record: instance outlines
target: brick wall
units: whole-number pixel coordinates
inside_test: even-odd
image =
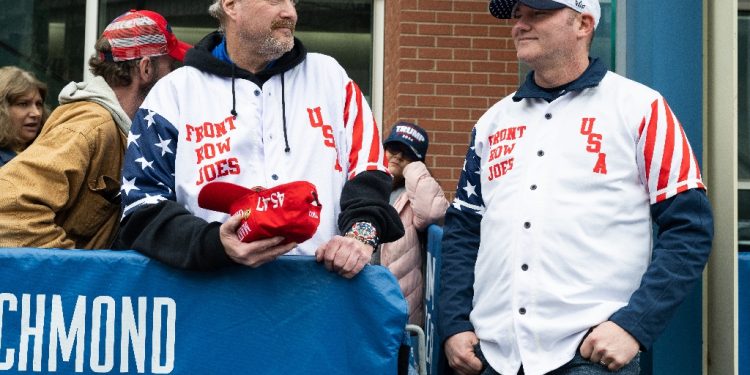
[[[384,102],[383,131],[387,135],[391,125],[399,120],[413,121],[427,130],[431,140],[426,163],[451,199],[457,184],[473,125],[487,109],[501,98],[516,90],[518,83],[518,67],[508,21],[497,20],[488,13],[488,0],[458,0],[452,1],[430,0],[390,0],[385,3]]]

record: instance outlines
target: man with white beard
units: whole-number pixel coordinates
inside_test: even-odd
[[[368,263],[379,242],[389,242],[403,236],[403,227],[396,212],[389,204],[391,177],[385,164],[384,150],[372,113],[359,88],[332,57],[308,52],[294,34],[297,17],[295,0],[217,0],[209,7],[209,13],[220,21],[220,29],[208,35],[187,53],[184,66],[166,77],[154,87],[139,110],[143,114],[131,129],[123,174],[122,197],[124,215],[116,247],[136,250],[176,267],[192,269],[212,269],[236,263],[257,267],[284,254],[314,255],[329,270],[351,279]],[[313,183],[321,206],[320,223],[312,238],[298,243],[286,241],[283,234],[241,243],[236,234],[244,218],[200,208],[197,197],[204,186],[213,181],[227,182],[247,188],[261,187],[268,188],[300,180]]]

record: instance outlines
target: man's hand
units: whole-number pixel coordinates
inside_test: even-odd
[[[582,357],[588,359],[592,362],[599,363],[607,368],[611,371],[616,371],[630,362],[637,354],[640,346],[637,340],[626,331],[612,321],[607,321],[594,328],[584,340],[581,346],[580,351]]]
[[[351,278],[358,274],[370,260],[374,251],[373,247],[357,240],[353,238],[345,237],[336,235],[330,240],[319,247],[316,251],[316,260],[323,263],[328,271],[333,271],[346,278]]]
[[[278,245],[285,239],[279,236],[247,243],[241,242],[237,237],[236,232],[240,225],[242,219],[240,215],[233,215],[225,223],[220,226],[220,239],[224,247],[226,253],[234,262],[255,268],[273,260],[293,249],[298,244],[292,243],[284,245]]]
[[[482,369],[482,364],[480,359],[476,356],[473,348],[479,341],[475,333],[471,331],[466,331],[451,336],[444,342],[445,353],[450,366],[460,375],[474,375],[479,374]]]

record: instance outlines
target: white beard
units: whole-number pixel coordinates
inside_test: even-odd
[[[294,38],[287,40],[283,41],[275,38],[271,35],[267,35],[266,37],[262,39],[258,49],[257,53],[268,58],[268,61],[277,59],[287,52],[291,51],[294,46]]]

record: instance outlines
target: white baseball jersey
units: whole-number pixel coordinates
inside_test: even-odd
[[[456,208],[473,210],[482,216],[480,245],[475,266],[474,299],[470,320],[482,344],[482,349],[490,365],[501,374],[515,374],[522,362],[527,374],[542,374],[559,367],[569,361],[589,328],[607,320],[613,313],[628,303],[650,261],[652,227],[649,208],[651,203],[657,203],[689,188],[703,188],[699,169],[682,128],[662,96],[648,87],[608,72],[597,86],[566,93],[550,103],[541,99],[525,99],[518,104],[509,96],[493,106],[476,124],[474,143],[463,172],[470,176],[462,188],[466,198],[453,201]]]
[[[336,221],[340,211],[339,200],[344,183],[360,172],[378,170],[387,173],[384,153],[372,113],[360,90],[335,60],[325,55],[309,53],[303,62],[283,74],[284,98],[282,103],[282,75],[277,73],[260,86],[250,80],[235,78],[232,91],[232,79],[204,72],[190,66],[179,69],[159,81],[142,105],[129,135],[128,148],[136,148],[127,154],[123,176],[124,215],[128,215],[134,208],[168,199],[177,201],[197,216],[209,221],[226,221],[227,214],[201,209],[196,202],[199,192],[208,182],[220,180],[248,187],[270,187],[297,180],[309,181],[316,186],[322,206],[320,225],[315,235],[289,253],[312,255],[318,246],[338,233]],[[232,117],[233,99],[236,100],[237,118]],[[287,141],[290,151],[285,152]]]

